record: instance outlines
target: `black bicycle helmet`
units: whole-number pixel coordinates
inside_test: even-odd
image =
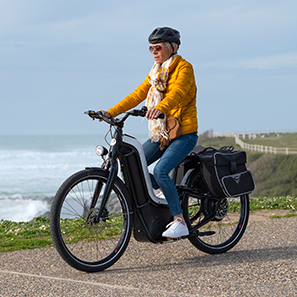
[[[149,35],[148,40],[151,44],[164,42],[175,43],[179,45],[181,44],[179,31],[176,30],[169,27],[158,27]]]

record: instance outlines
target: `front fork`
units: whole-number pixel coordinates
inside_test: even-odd
[[[94,222],[97,223],[99,222],[101,217],[103,213],[109,196],[113,185],[118,173],[118,163],[114,160],[111,165],[105,189],[103,194],[102,199],[99,210],[97,213],[95,219],[94,217]],[[103,183],[100,181],[98,181],[95,190],[94,195],[92,201],[91,208],[94,208],[96,204],[102,189]]]
[[[106,169],[110,171],[108,177],[102,198],[102,199],[99,210],[94,219],[94,222],[97,223],[99,222],[102,215],[106,209],[106,204],[116,178],[118,173],[118,163],[117,161],[119,145],[121,137],[121,133],[116,133],[114,140],[115,140],[115,143],[109,153],[109,161],[106,165]],[[98,182],[96,186],[95,192],[92,201],[92,207],[94,208],[97,201],[99,197],[103,184],[102,182]]]

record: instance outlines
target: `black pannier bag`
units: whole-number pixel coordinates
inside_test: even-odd
[[[255,184],[253,176],[246,166],[247,159],[245,151],[233,151],[234,147],[230,146],[231,147],[223,147],[217,150],[217,149],[210,147],[206,148],[197,154],[202,164],[202,174],[211,194],[215,197],[219,198],[228,197],[235,197],[251,193],[255,188]]]

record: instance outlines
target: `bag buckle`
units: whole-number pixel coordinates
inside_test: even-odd
[[[237,166],[235,161],[233,160],[234,161],[230,161],[231,174],[232,173],[233,174],[237,172]]]

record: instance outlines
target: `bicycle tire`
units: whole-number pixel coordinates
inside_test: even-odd
[[[205,253],[214,254],[222,253],[226,252],[235,246],[242,237],[248,224],[249,212],[249,199],[248,195],[245,195],[237,197],[227,197],[219,200],[216,198],[212,199],[203,180],[200,168],[196,168],[188,177],[186,183],[188,187],[194,188],[201,193],[200,198],[193,197],[188,193],[183,193],[183,198],[182,205],[185,219],[189,229],[193,228],[202,221],[201,220],[216,210],[215,217],[209,222],[200,228],[197,236],[190,236],[189,241],[197,248]],[[216,203],[219,203],[217,210],[216,207]]]
[[[78,172],[69,177],[61,186],[57,192],[51,208],[51,233],[54,244],[59,254],[68,264],[77,269],[82,271],[91,272],[101,271],[113,265],[122,255],[126,249],[130,239],[132,230],[132,209],[128,193],[122,182],[117,178],[112,188],[111,193],[108,198],[104,212],[101,217],[99,223],[95,223],[93,219],[98,211],[101,201],[100,196],[91,209],[91,202],[93,199],[96,185],[100,185],[103,190],[106,184],[108,176],[108,172],[101,169],[87,169]]]

